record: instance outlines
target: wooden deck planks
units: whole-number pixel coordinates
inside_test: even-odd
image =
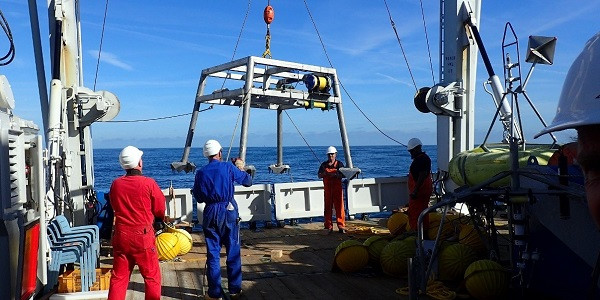
[[[242,230],[242,250],[243,292],[242,299],[327,299],[405,299],[394,292],[396,289],[406,285],[402,280],[388,277],[368,269],[362,273],[348,274],[331,272],[336,247],[342,242],[349,239],[355,239],[361,242],[369,236],[333,233],[329,234],[321,228],[323,224],[317,223],[295,225],[283,228],[263,229],[258,231]],[[202,284],[207,289],[206,282],[202,279],[206,257],[206,250],[202,235],[194,232],[194,248],[179,261],[164,262],[160,264],[163,284],[162,299],[202,299]],[[126,299],[144,299],[144,282],[136,267],[132,276]],[[221,257],[222,285],[227,291],[227,283],[224,252],[224,248]],[[271,257],[271,250],[282,250],[282,257]]]

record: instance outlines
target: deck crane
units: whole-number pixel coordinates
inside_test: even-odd
[[[47,150],[43,149],[43,140],[38,126],[30,121],[21,119],[14,114],[15,101],[7,78],[0,74],[0,270],[0,280],[3,284],[0,293],[0,299],[29,299],[35,297],[47,283],[46,238],[46,225],[48,220],[59,214],[67,216],[74,225],[86,224],[86,204],[95,200],[91,123],[110,120],[118,114],[120,106],[117,96],[105,91],[94,91],[84,86],[83,80],[79,0],[48,1],[48,6],[51,70],[49,93],[45,74],[37,4],[35,0],[28,0],[29,7],[33,46],[35,56],[42,117]]]

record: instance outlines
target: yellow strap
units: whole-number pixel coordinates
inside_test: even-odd
[[[268,58],[272,58],[270,48],[270,41],[271,37],[269,31],[267,31],[266,40],[266,49],[264,53],[262,55],[263,58],[267,58],[268,55]]]

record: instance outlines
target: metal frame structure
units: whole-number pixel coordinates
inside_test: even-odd
[[[201,74],[187,137],[181,161],[172,163],[171,167],[175,170],[189,172],[195,170],[195,165],[189,161],[189,155],[201,104],[237,106],[243,109],[239,147],[239,157],[245,161],[251,108],[277,110],[277,163],[270,166],[271,170],[276,173],[282,173],[290,168],[283,163],[283,125],[282,114],[283,110],[301,108],[308,109],[319,108],[323,110],[336,109],[342,144],[346,161],[348,167],[341,170],[347,178],[354,178],[361,170],[354,167],[352,161],[344,117],[338,77],[335,69],[311,65],[251,56],[216,66],[204,69]],[[323,89],[298,90],[292,84],[303,82],[305,76],[315,76],[323,79],[328,83],[322,85]],[[211,93],[205,94],[205,88],[209,79],[223,79],[222,87],[229,81],[233,83],[243,83],[241,87],[229,88],[222,88]]]

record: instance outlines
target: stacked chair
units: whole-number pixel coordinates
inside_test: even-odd
[[[47,289],[54,287],[57,283],[61,265],[71,263],[75,263],[79,264],[81,280],[81,287],[83,292],[89,291],[96,280],[96,268],[99,264],[100,243],[99,242],[99,230],[97,226],[93,225],[71,227],[67,219],[62,215],[57,215],[48,225],[47,231],[51,255],[51,259],[48,268],[48,282]]]

